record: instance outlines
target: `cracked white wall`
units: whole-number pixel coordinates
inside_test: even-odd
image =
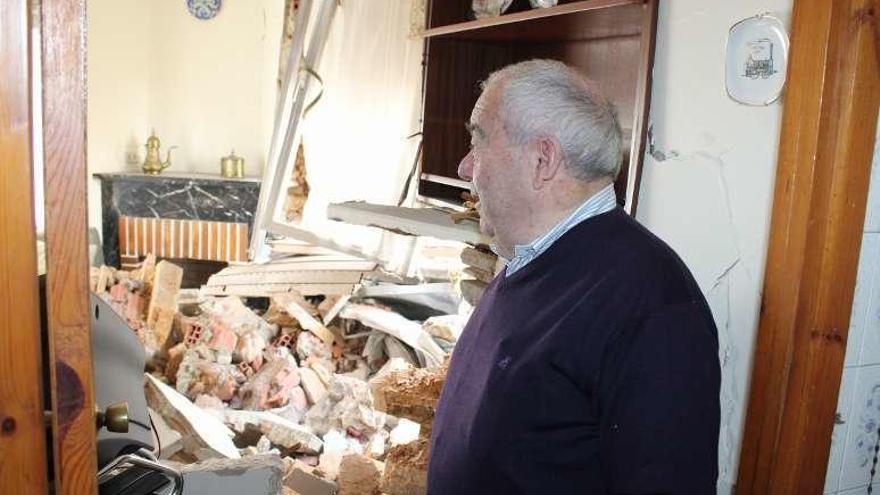
[[[741,0],[737,2],[679,0],[660,2],[650,122],[653,128],[653,146],[645,158],[637,218],[674,248],[692,270],[708,300],[718,326],[722,369],[722,424],[719,447],[719,493],[730,493],[736,476],[766,254],[782,107],[781,101],[765,107],[751,107],[738,104],[726,96],[723,79],[723,55],[728,29],[737,21],[766,11],[789,23],[792,0]]]

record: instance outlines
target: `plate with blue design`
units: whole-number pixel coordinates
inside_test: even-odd
[[[221,5],[221,0],[187,0],[187,8],[192,15],[198,19],[203,20],[208,20],[216,16],[220,9]]]

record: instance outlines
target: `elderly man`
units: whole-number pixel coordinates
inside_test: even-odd
[[[470,181],[479,197],[480,229],[494,237],[496,252],[509,262],[486,290],[455,349],[434,421],[427,488],[430,495],[463,494],[702,494],[715,492],[719,422],[719,371],[717,331],[707,304],[688,269],[669,247],[617,207],[613,185],[621,160],[621,133],[612,108],[582,76],[559,62],[535,60],[508,66],[490,76],[470,118],[472,148],[459,165],[459,175]]]

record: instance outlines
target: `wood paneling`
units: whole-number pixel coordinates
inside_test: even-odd
[[[96,489],[95,399],[93,381],[89,318],[86,201],[84,41],[85,4],[83,0],[62,2],[42,2],[43,136],[45,175],[47,279],[47,308],[52,388],[52,423],[55,475],[55,493],[66,495],[94,493]]]
[[[48,488],[41,380],[41,356],[39,302],[34,224],[33,175],[32,171],[28,50],[29,30],[28,2],[24,0],[5,0],[0,11],[0,171],[0,263],[0,387],[0,491],[7,493],[46,493]]]
[[[880,95],[880,61],[877,0],[800,0],[794,4],[788,86],[785,100],[762,305],[737,486],[738,494],[809,494],[822,492],[845,352],[864,217]]]

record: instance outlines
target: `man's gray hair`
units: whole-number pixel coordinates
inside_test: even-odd
[[[484,88],[497,82],[502,84],[500,115],[510,139],[520,145],[540,137],[554,137],[560,142],[564,155],[566,166],[573,176],[581,180],[590,181],[605,177],[615,178],[619,171],[622,158],[621,131],[613,106],[597,91],[589,80],[561,62],[550,60],[530,60],[508,66],[491,74],[484,84]]]

